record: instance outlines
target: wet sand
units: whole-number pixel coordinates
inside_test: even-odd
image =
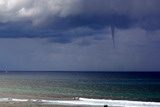
[[[51,105],[44,105],[40,104],[26,103],[20,103],[6,102],[0,102],[0,107],[65,107],[65,106]]]

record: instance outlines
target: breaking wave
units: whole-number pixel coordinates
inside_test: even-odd
[[[147,102],[135,101],[119,100],[112,100],[100,99],[96,99],[82,98],[78,98],[71,100],[50,100],[34,99],[24,99],[8,98],[0,98],[0,102],[30,102],[34,103],[34,102],[43,104],[56,105],[61,105],[76,106],[89,106],[104,107],[104,105],[107,105],[109,107],[114,107],[112,106],[117,107],[160,107],[160,102]]]

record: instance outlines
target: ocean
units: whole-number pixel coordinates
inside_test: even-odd
[[[28,96],[31,98],[37,98],[37,97],[41,98],[45,98],[45,97],[49,99],[58,98],[70,98],[77,97],[101,99],[124,100],[139,101],[143,101],[160,102],[160,73],[158,72],[61,72],[63,71],[55,72],[29,72],[25,71],[27,72],[11,72],[5,73],[1,72],[0,75],[0,96],[7,97],[15,97],[14,95],[22,97],[23,96]]]

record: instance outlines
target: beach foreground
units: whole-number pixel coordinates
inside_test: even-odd
[[[25,99],[9,98],[0,98],[0,106],[5,107],[68,107],[66,106],[71,107],[160,107],[160,103],[158,102],[147,102],[135,101],[119,100],[114,100],[98,99],[81,98],[77,98],[70,100],[53,100],[37,99]]]

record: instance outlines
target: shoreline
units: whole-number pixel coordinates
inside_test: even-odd
[[[121,100],[134,101],[149,102],[160,102],[160,101],[159,99],[155,100],[149,100],[141,99],[133,98],[135,99],[124,98],[116,97],[118,98],[106,97],[108,96],[104,97],[88,96],[74,96],[68,95],[52,94],[44,94],[40,93],[42,94],[25,93],[21,94],[23,93],[13,93],[9,92],[11,93],[7,93],[3,92],[5,93],[0,92],[0,98],[9,98],[13,97],[11,98],[26,99],[38,99],[53,100],[71,100],[77,97],[93,99],[101,99],[116,100]]]
[[[104,107],[106,105],[109,107],[113,107],[111,106],[118,107],[126,107],[124,106],[131,107],[160,107],[160,102],[148,102],[136,101],[120,100],[115,100],[99,99],[94,99],[84,98],[80,98],[76,97],[76,98],[69,99],[63,100],[65,99],[57,100],[52,99],[54,100],[40,99],[26,99],[10,98],[0,98],[0,106],[4,105],[8,106],[9,105],[13,105],[11,106],[15,107],[19,105],[23,106],[23,107],[27,106],[31,106],[32,104],[32,107],[42,107],[40,106],[47,107],[63,107],[68,106],[75,107],[79,107],[83,106],[88,107],[92,106],[93,107],[93,106],[98,107]],[[4,107],[6,107],[4,106],[2,106]]]

